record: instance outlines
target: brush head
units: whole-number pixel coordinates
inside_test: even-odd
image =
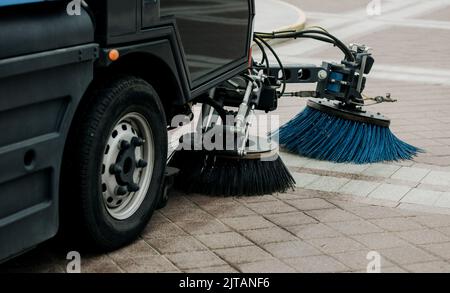
[[[281,159],[277,154],[265,154],[264,157],[258,157],[253,154],[250,158],[233,156],[223,156],[203,151],[177,151],[170,161],[169,165],[180,169],[180,172],[176,180],[175,187],[187,193],[195,193],[218,196],[247,196],[273,194],[279,192],[284,192],[295,187],[295,182],[289,171]]]
[[[324,99],[313,99],[307,101],[307,106],[311,108],[330,115],[347,120],[374,125],[382,127],[389,127],[391,122],[389,118],[379,113],[374,113],[365,111],[360,108],[362,107],[351,109],[347,108],[341,103],[337,101],[333,101]]]
[[[361,164],[387,161],[410,160],[422,150],[406,143],[397,138],[389,129],[389,120],[380,114],[372,114],[365,112],[352,111],[341,109],[335,103],[324,100],[318,101],[309,101],[306,109],[278,130],[274,135],[278,135],[280,145],[290,151],[307,157],[341,163],[352,163]]]

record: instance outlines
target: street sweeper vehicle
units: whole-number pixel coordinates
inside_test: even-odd
[[[166,168],[168,137],[167,130],[173,117],[179,114],[189,116],[191,103],[222,82],[245,71],[248,67],[254,9],[253,0],[186,1],[180,0],[96,0],[88,1],[1,0],[0,6],[0,260],[6,260],[56,235],[59,227],[71,238],[88,243],[87,247],[110,250],[120,247],[135,239],[147,224],[170,182],[173,170]]]
[[[254,0],[183,1],[179,0],[104,0],[80,1],[8,0],[0,2],[0,244],[0,261],[8,259],[29,249],[61,232],[69,246],[106,251],[114,250],[133,241],[148,223],[155,209],[166,204],[168,190],[174,181],[176,187],[184,191],[223,196],[246,196],[282,192],[294,187],[296,183],[278,155],[278,145],[273,138],[280,137],[281,146],[301,155],[327,160],[359,163],[410,158],[419,150],[398,140],[388,129],[389,120],[380,114],[371,114],[362,107],[367,98],[362,94],[366,77],[375,61],[365,46],[347,46],[326,31],[316,28],[295,32],[253,33]],[[333,44],[344,52],[345,59],[340,63],[325,63],[318,67],[284,65],[268,41],[276,38],[311,38]],[[313,98],[305,111],[278,131],[258,136],[251,135],[251,118],[255,111],[271,112],[277,110],[277,100],[287,95]],[[176,151],[168,155],[168,131],[193,119],[193,104],[202,104],[196,131],[182,135]],[[317,91],[286,93],[286,84],[290,83],[317,83]],[[263,60],[252,60],[251,44],[258,46]],[[388,97],[376,97],[375,102],[390,101]],[[270,62],[272,53],[278,65]]]

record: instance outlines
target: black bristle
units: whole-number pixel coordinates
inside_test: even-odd
[[[247,196],[271,194],[279,192],[284,192],[295,187],[295,181],[279,156],[275,155],[271,160],[252,159],[221,156],[206,152],[190,151],[181,151],[176,152],[168,164],[181,170],[177,177],[175,187],[187,193],[196,193],[219,196]]]

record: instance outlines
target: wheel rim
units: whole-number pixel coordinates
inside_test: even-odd
[[[108,212],[114,219],[121,220],[127,219],[134,215],[141,205],[147,194],[151,180],[155,161],[153,133],[147,120],[140,114],[135,112],[124,115],[114,127],[109,136],[104,152],[101,171],[101,188],[104,204]]]

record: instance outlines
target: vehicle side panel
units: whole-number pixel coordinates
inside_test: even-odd
[[[37,6],[33,4],[33,10],[26,6],[0,8],[0,89],[0,262],[17,254],[54,236],[58,228],[58,208],[60,170],[64,147],[70,125],[78,104],[93,78],[93,62],[98,54],[98,45],[93,43],[94,38],[93,25],[88,16],[68,17],[65,13],[65,6],[44,4]],[[22,22],[24,16],[30,17]],[[61,30],[55,26],[66,27]]]

